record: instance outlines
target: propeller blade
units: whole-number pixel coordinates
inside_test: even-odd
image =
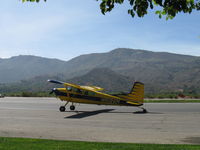
[[[50,94],[56,93],[54,92],[58,89],[54,88],[50,91],[49,95]]]
[[[64,84],[64,82],[55,80],[50,80],[50,79],[46,81],[57,84]]]
[[[48,93],[50,94],[53,94],[54,92],[54,90],[50,90],[52,91]]]

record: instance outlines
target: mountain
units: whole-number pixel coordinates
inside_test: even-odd
[[[64,81],[80,85],[92,85],[96,86],[103,87],[105,92],[118,92],[122,91],[127,92],[131,89],[133,85],[133,81],[128,77],[119,74],[107,68],[95,68],[86,74],[81,76],[66,80],[61,77],[51,76],[40,76],[27,80],[23,80],[17,83],[4,84],[0,84],[1,93],[2,92],[4,93],[24,91],[29,92],[36,92],[43,91],[41,92],[50,91],[52,88],[57,87],[64,87],[61,85],[49,83],[48,84],[47,79],[52,79]]]
[[[77,74],[83,74],[95,68],[99,68],[103,67],[111,69],[117,73],[127,76],[135,80],[140,81],[145,83],[148,91],[153,92],[162,91],[160,90],[167,91],[180,90],[184,88],[191,88],[191,87],[195,88],[200,89],[200,59],[199,57],[184,55],[175,54],[163,52],[154,52],[142,50],[138,50],[119,48],[121,49],[116,49],[107,53],[99,53],[84,55],[82,55],[73,59],[68,62],[68,70],[72,70],[70,75]]]
[[[104,88],[105,91],[110,92],[121,92],[119,91],[128,92],[132,88],[134,81],[129,77],[119,74],[115,72],[110,69],[106,68],[95,68],[86,74],[81,76],[72,78],[73,79],[68,80],[68,82],[81,85],[91,85],[98,86]]]
[[[175,73],[180,71],[184,71],[186,69],[191,69],[191,67],[196,68],[199,66],[200,62],[200,58],[198,57],[182,55],[168,53],[158,52],[153,52],[141,50],[125,49],[116,49],[107,53],[99,53],[84,55],[82,55],[71,60],[67,63],[68,70],[71,70],[67,73],[72,74],[83,74],[88,71],[95,68],[103,68],[101,67],[109,68],[113,70],[122,74],[135,77],[135,78],[141,80],[141,79],[144,81],[149,80],[149,76],[146,75],[151,75],[155,77],[158,72],[165,76],[170,73]],[[144,73],[145,77],[144,79],[143,75]]]
[[[66,67],[65,66],[66,63],[67,62],[56,59],[50,59],[41,57],[33,56],[22,55],[18,56],[12,57],[8,59],[0,59],[0,83],[9,83],[18,81],[35,77],[36,76],[45,75],[49,75],[58,74],[63,72],[62,69]]]
[[[82,84],[89,83],[95,84],[110,89],[120,87],[110,82],[112,78],[109,77],[115,76],[116,80],[113,77],[113,81],[118,81],[123,80],[126,86],[120,89],[128,89],[133,81],[137,80],[145,83],[145,90],[152,93],[162,92],[166,92],[184,90],[190,90],[194,89],[200,92],[200,57],[184,55],[175,54],[163,52],[154,52],[142,50],[137,50],[121,48],[110,51],[111,52],[106,53],[96,53],[84,55],[77,57],[66,62],[55,59],[49,59],[40,57],[32,56],[21,56],[13,57],[9,59],[0,59],[0,82],[10,82],[17,81],[34,78],[36,76],[52,76],[57,77],[65,81],[69,81]]]
[[[47,78],[48,79],[62,80],[63,79],[56,76],[51,76],[45,75],[43,76],[39,76],[29,79],[26,80],[22,80],[18,82],[12,83],[0,84],[0,93],[10,93],[27,92],[49,92],[53,87],[54,89],[55,85],[47,82]],[[56,87],[63,87],[60,85],[56,85]]]

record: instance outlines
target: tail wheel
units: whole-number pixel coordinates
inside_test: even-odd
[[[138,108],[141,108],[143,113],[147,113],[148,112],[145,108],[141,107]]]
[[[143,109],[143,113],[147,113],[147,110],[145,109]]]
[[[75,110],[75,106],[73,105],[71,105],[70,108],[70,110]]]
[[[59,107],[60,112],[64,112],[66,110],[65,106],[60,106],[60,109]]]

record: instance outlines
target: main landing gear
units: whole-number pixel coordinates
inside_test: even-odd
[[[59,112],[64,112],[66,109],[66,105],[70,102],[67,102],[64,106],[60,106],[59,110],[61,111]],[[71,111],[75,110],[75,107],[73,103],[72,104],[70,107],[70,110],[73,110]]]
[[[59,106],[61,107],[59,108],[60,112],[63,112],[67,109],[63,106]]]
[[[70,106],[70,110],[75,110],[75,106],[73,104]]]

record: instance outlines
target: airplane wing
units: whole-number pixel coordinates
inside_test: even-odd
[[[59,84],[62,84],[67,87],[68,86],[69,86],[80,89],[85,90],[98,91],[102,91],[103,89],[103,88],[95,86],[82,86],[74,84],[62,82],[63,81],[52,80],[48,80],[48,82]]]
[[[88,90],[97,91],[102,91],[103,89],[103,88],[95,86],[80,86],[80,87]]]
[[[80,88],[80,86],[75,84],[68,83],[60,81],[54,80],[46,80],[49,82],[57,84],[63,84],[65,86],[70,86],[76,88]]]

